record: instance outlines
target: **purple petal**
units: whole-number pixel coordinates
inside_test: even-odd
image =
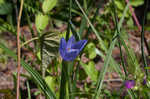
[[[71,48],[72,44],[75,43],[75,37],[72,35],[69,39],[67,43],[67,49],[70,48]]]
[[[71,46],[71,49],[79,49],[80,52],[82,49],[83,49],[87,42],[87,40],[81,40]]]
[[[63,59],[67,61],[72,61],[78,56],[79,52],[79,50],[74,49],[70,49],[68,52],[67,50]]]
[[[134,80],[128,80],[126,81],[125,82],[125,87],[128,89],[130,89],[134,87],[135,85],[135,84]]]
[[[64,38],[61,38],[60,45],[59,49],[61,57],[63,58],[65,56],[66,48],[67,44]]]
[[[143,81],[143,85],[146,85],[147,82],[145,78]]]

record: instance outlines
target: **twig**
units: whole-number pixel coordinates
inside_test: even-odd
[[[25,1],[21,0],[20,7],[20,9],[17,23],[17,60],[18,58],[17,63],[18,64],[17,71],[17,92],[16,99],[19,99],[20,94],[19,90],[20,92],[19,88],[20,90],[20,62],[21,58],[20,60],[21,53],[20,48],[21,50],[20,41],[20,23],[22,14],[23,6],[23,2]]]

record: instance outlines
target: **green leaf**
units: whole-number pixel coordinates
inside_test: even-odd
[[[27,80],[27,85],[28,95],[28,99],[31,99],[31,95],[29,83]]]
[[[45,77],[45,80],[47,84],[49,87],[50,88],[51,88],[54,93],[55,91],[55,78],[50,76],[46,76],[48,77]]]
[[[57,3],[57,0],[44,0],[42,7],[44,13],[46,13],[55,7]]]
[[[139,6],[143,4],[144,4],[144,0],[130,0],[130,4],[135,7]]]
[[[39,14],[37,15],[36,16],[35,22],[36,26],[36,27],[38,31],[38,32],[42,32],[46,27],[47,26],[49,21],[49,17],[47,15]]]
[[[115,3],[118,8],[118,9],[123,10],[124,10],[124,6],[122,2],[121,1],[117,1],[115,0]]]
[[[41,55],[40,51],[38,53],[37,51],[37,55],[36,53],[38,59],[41,61]]]
[[[0,15],[6,15],[11,13],[12,11],[12,5],[9,3],[1,3],[0,6]]]
[[[88,64],[88,65],[81,62],[80,63],[84,69],[86,73],[91,79],[91,80],[96,81],[97,81],[97,78],[98,72],[95,67],[95,63],[92,61],[91,60]]]
[[[21,59],[21,64],[27,72],[31,75],[33,80],[35,83],[36,84],[39,86],[44,93],[47,98],[48,99],[56,99],[55,95],[54,94],[48,86],[45,81],[36,70],[35,71],[32,67],[22,60]],[[1,43],[0,44],[0,48],[1,48],[9,55],[16,60],[17,60],[17,57],[15,53],[11,50]]]
[[[0,4],[4,3],[4,0],[0,0]]]
[[[129,27],[133,27],[134,25],[133,19],[131,18],[129,18],[128,22],[127,20],[127,24]]]
[[[94,59],[96,57],[96,53],[95,49],[96,47],[94,43],[90,43],[86,46],[85,50],[87,50],[89,55],[90,60],[91,59]]]

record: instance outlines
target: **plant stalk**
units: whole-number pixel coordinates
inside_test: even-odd
[[[20,7],[20,9],[17,23],[17,65],[18,63],[17,72],[17,92],[16,99],[19,99],[20,93],[20,89],[19,91],[20,87],[20,66],[21,68],[20,63],[21,58],[20,60],[21,55],[21,51],[20,40],[20,24],[22,13],[23,8],[23,4],[24,0],[21,0]]]

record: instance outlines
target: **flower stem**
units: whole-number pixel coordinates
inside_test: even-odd
[[[118,39],[118,43],[120,51],[121,62],[125,73],[125,77],[129,76],[128,75],[127,71],[124,60],[122,50],[121,45],[120,41],[121,43],[120,38],[120,31],[118,27],[118,20],[116,11],[116,7],[114,1],[115,0],[112,0],[112,1],[114,8],[113,13],[114,11],[115,22],[115,26],[117,31],[118,37],[117,35]]]
[[[67,61],[66,63],[63,59],[62,64],[61,78],[60,91],[60,95],[59,99],[69,99],[67,98],[67,94],[68,90],[67,92],[68,87],[67,89],[68,85],[67,87],[68,79],[68,67],[67,69],[68,65],[67,67]]]
[[[141,46],[142,58],[144,63],[144,67],[147,68],[148,67],[145,55],[144,54],[144,38],[145,40],[144,36],[145,32],[144,34],[144,27],[146,15],[148,7],[148,1],[150,0],[146,0],[147,2],[146,3],[146,7],[144,11],[144,16],[142,24],[141,37]],[[145,72],[148,78],[148,71],[149,70],[145,69]]]

